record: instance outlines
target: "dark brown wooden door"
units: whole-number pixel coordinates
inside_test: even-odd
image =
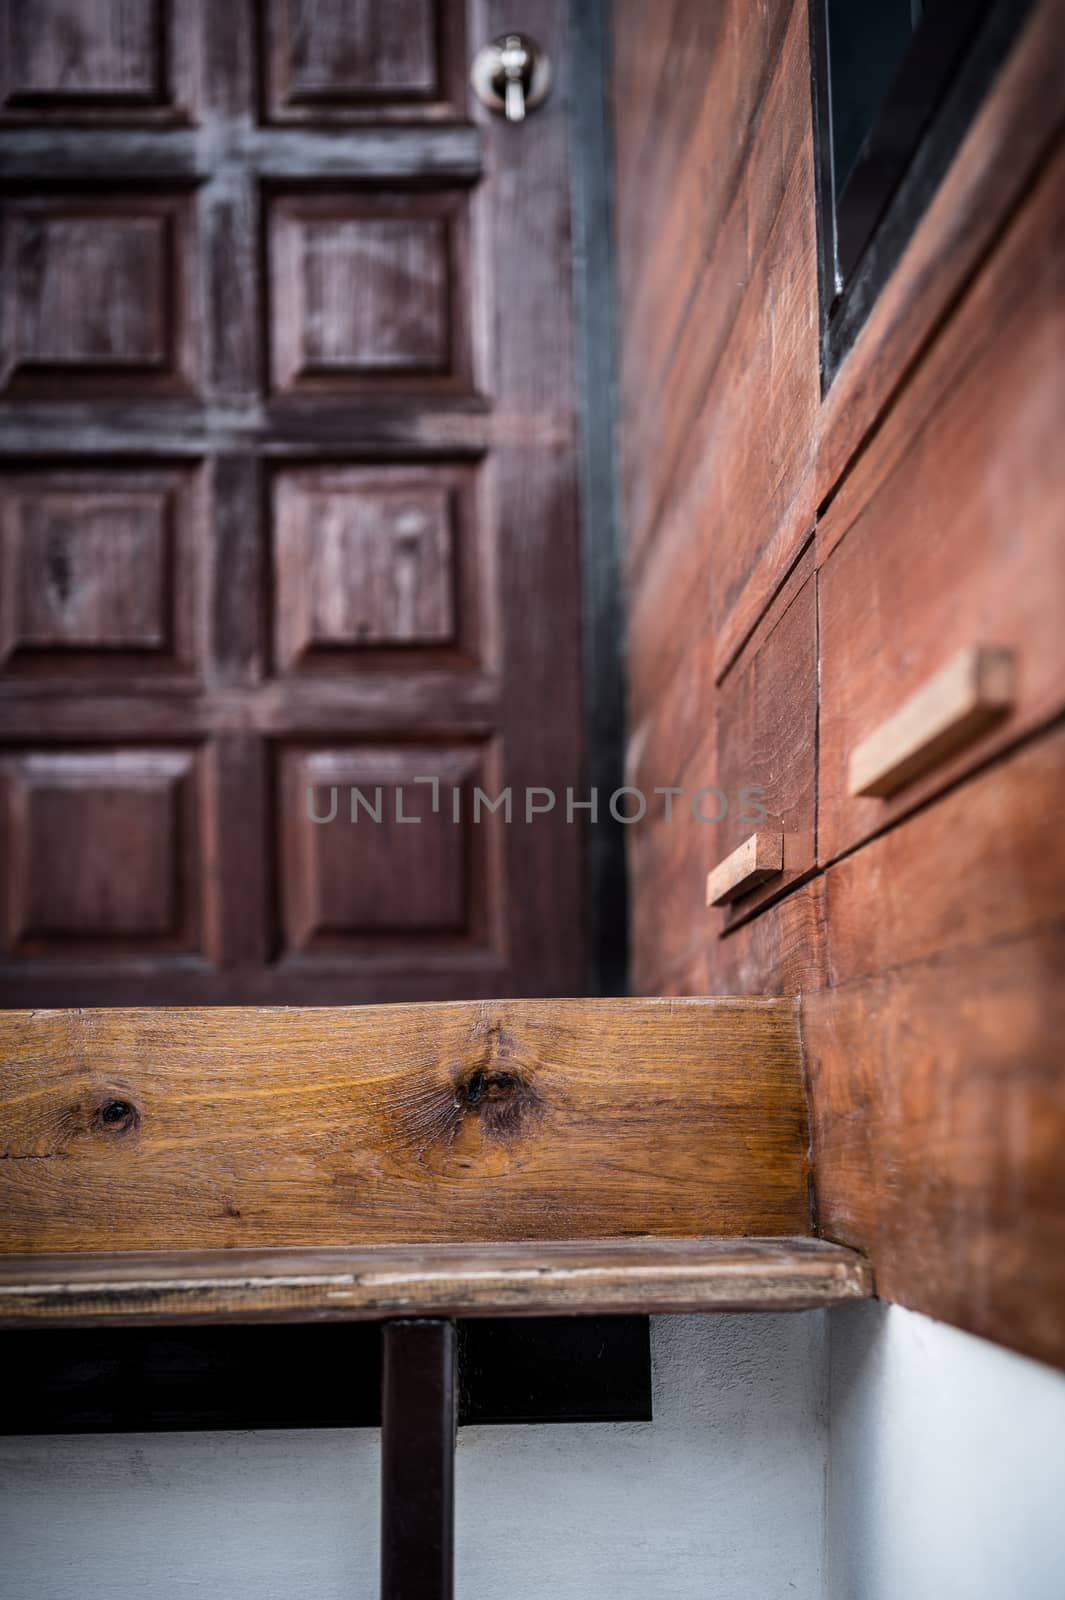
[[[584,955],[580,826],[566,821],[565,787],[581,785],[576,516],[564,1],[444,0],[5,0],[3,12],[0,460],[0,1000],[8,1005],[146,1002],[353,1001],[582,991]],[[518,128],[491,117],[466,86],[473,51],[518,25],[549,49],[560,81],[550,101]],[[556,810],[525,822],[526,788],[554,790]],[[510,789],[514,818],[474,808]],[[381,811],[349,813],[352,786]]]

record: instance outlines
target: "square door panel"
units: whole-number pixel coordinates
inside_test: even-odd
[[[468,278],[467,197],[461,190],[398,195],[349,191],[335,194],[277,195],[269,204],[270,374],[275,392],[285,395],[453,389],[471,387],[471,365],[468,308],[472,293]]]
[[[476,553],[475,470],[456,464],[384,467],[322,466],[281,470],[273,484],[274,592],[274,650],[279,671],[310,670],[347,673],[362,668],[474,663],[483,631],[479,617],[482,580]]]
[[[160,673],[192,674],[198,654],[196,635],[199,595],[196,555],[196,475],[186,469],[86,469],[78,467],[27,470],[0,474],[0,674],[67,675],[76,672],[111,678]]]
[[[473,820],[475,788],[496,800],[498,791],[497,762],[492,744],[472,741],[461,745],[343,744],[284,748],[280,752],[282,899],[282,944],[285,955],[381,958],[484,951],[498,942],[499,815],[481,809],[478,822]]]
[[[457,118],[464,116],[465,0],[276,0],[268,0],[266,11],[266,112],[269,120],[315,122]]]
[[[0,26],[5,48],[0,54],[0,117],[6,121],[167,121],[178,115],[177,85],[192,21],[187,0],[0,0]]]
[[[61,960],[94,958],[105,960],[169,950],[193,953],[202,950],[202,757],[196,750],[142,747],[8,752],[0,755],[0,850],[4,888],[3,951],[9,959]]]
[[[72,393],[143,392],[182,392],[195,380],[192,343],[190,205],[187,195],[20,195],[10,196],[2,206],[3,252],[2,281],[3,343],[2,387],[10,394],[67,399]]]

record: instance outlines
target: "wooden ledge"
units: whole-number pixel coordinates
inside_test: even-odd
[[[454,1317],[632,1313],[784,1311],[811,1309],[868,1297],[873,1291],[870,1264],[854,1251],[819,1239],[786,1238],[650,1239],[314,1249],[143,1253],[114,1255],[33,1255],[0,1257],[0,1327],[276,1321],[375,1320],[415,1314]]]

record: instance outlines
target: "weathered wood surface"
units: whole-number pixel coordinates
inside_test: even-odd
[[[21,1251],[96,1251],[598,1237],[627,1234],[790,1234],[808,1231],[807,1136],[794,1001],[606,1001],[584,1000],[309,1010],[178,1009],[0,1013],[0,1127],[0,1248]]]
[[[701,993],[709,986],[702,977],[723,932],[738,925],[814,871],[817,682],[817,626],[812,545],[798,563],[724,684],[716,688],[709,673],[694,669],[673,679],[662,703],[630,743],[629,778],[649,798],[648,817],[628,834],[635,984],[644,992]],[[783,871],[747,892],[725,912],[706,912],[707,873],[758,827],[783,833]],[[653,790],[668,780],[683,790],[669,811]],[[693,816],[693,796],[710,789],[699,806],[709,825]],[[751,806],[765,807],[761,820]]]
[[[869,1253],[881,1295],[1065,1367],[1065,1074],[1062,1057],[1062,974],[1065,968],[1065,732],[1059,728],[853,853],[718,944],[713,963],[685,975],[702,986],[803,993],[804,1050],[810,1085],[816,1213],[819,1231]]]
[[[815,786],[795,764],[794,799],[817,795],[817,869],[778,900],[772,883],[752,895],[774,901],[717,936],[698,898],[707,870],[744,836],[707,845],[659,816],[630,832],[635,982],[648,993],[804,994],[821,1227],[871,1251],[883,1293],[980,1333],[1065,1365],[1061,1152],[1065,1134],[1060,1065],[1063,880],[1063,750],[1061,718],[1062,280],[1065,92],[1058,64],[1065,0],[1038,0],[939,189],[826,396],[812,405],[817,286],[809,235],[809,70],[791,6],[673,6],[661,12],[621,0],[615,26],[622,315],[622,445],[630,529],[630,767],[640,784],[735,785],[766,750],[766,771],[793,751],[820,754]],[[890,799],[847,796],[849,754],[956,651],[978,642],[1016,652],[1015,708]],[[774,664],[770,626],[808,564],[816,569],[817,730],[794,740],[810,647],[797,636]],[[730,61],[711,109],[689,90],[670,91],[674,55],[690,54],[694,38],[701,61]],[[704,134],[718,120],[729,132],[717,145]]]
[[[632,529],[629,639],[638,719],[645,694],[652,704],[676,671],[693,671],[693,650],[711,673],[723,672],[787,571],[812,520],[812,508],[795,500],[806,480],[819,403],[816,261],[805,6],[777,1],[759,11],[761,26],[749,26],[750,6],[698,7],[699,27],[721,53],[726,96],[739,125],[725,146],[734,166],[713,146],[693,152],[696,186],[719,167],[726,178],[727,212],[704,223],[703,209],[692,199],[677,217],[697,239],[701,270],[697,289],[679,302],[684,317],[675,339],[663,346],[668,375],[661,386],[649,380],[656,361],[640,354],[643,343],[660,341],[670,319],[660,313],[643,328],[640,309],[622,302],[622,443],[632,482],[626,495]],[[758,609],[746,608],[743,632],[730,645],[734,614],[762,564],[773,574],[770,584],[760,583]],[[677,253],[657,237],[647,246],[664,286]],[[663,88],[658,136],[686,112],[684,102]],[[638,183],[628,194],[621,180],[620,202],[646,210],[655,203]],[[753,105],[746,94],[749,83],[759,85]],[[642,497],[652,501],[642,525]]]
[[[22,132],[17,140],[0,143],[0,176],[10,181],[38,181],[43,165],[51,176],[65,180],[117,182],[122,179],[169,181],[211,179],[219,158],[240,163],[264,179],[319,179],[324,176],[357,182],[446,181],[472,182],[482,175],[482,138],[474,125],[442,127],[363,127],[356,138],[345,132],[235,127],[226,125],[210,145],[197,132],[181,130],[50,129]]]
[[[810,545],[770,607],[718,694],[716,783],[729,798],[729,810],[716,827],[719,854],[742,840],[747,812],[741,798],[747,792],[766,809],[758,830],[778,830],[784,839],[780,874],[733,905],[721,920],[722,929],[731,927],[813,871],[815,860],[816,765],[818,681],[817,596]]]
[[[472,49],[515,21],[493,0],[468,35],[469,0],[363,0],[341,3],[77,0],[76,4],[4,6],[0,125],[3,358],[0,362],[0,875],[0,1003],[11,1005],[379,1002],[581,992],[588,972],[583,827],[566,819],[565,789],[580,784],[583,760],[569,98],[561,84],[524,139],[478,104],[467,82]],[[473,790],[513,791],[516,811],[533,785],[560,797],[530,828],[471,818]],[[348,781],[372,791],[388,771],[385,805],[419,825],[351,828],[344,815]],[[326,771],[346,786],[336,827],[309,821],[304,777]],[[569,0],[526,0],[520,24],[545,42],[566,38]],[[438,779],[440,807],[408,781]]]
[[[1060,622],[1065,566],[1059,511],[1065,494],[1065,457],[1059,447],[1065,400],[1061,374],[1065,364],[1065,149],[1057,150],[997,249],[973,280],[950,321],[836,495],[817,528],[821,610],[821,695],[818,832],[821,861],[828,861],[965,775],[973,766],[1059,713],[1064,705],[1065,646]],[[849,794],[848,767],[854,747],[931,679],[949,658],[976,645],[1014,652],[1013,704],[887,800]]]
[[[804,1037],[811,1092],[816,1198],[820,1230],[870,1252],[884,1296],[1065,1367],[1065,1068],[1061,1043],[1065,1026],[1065,730],[1060,729],[966,784],[827,872],[827,988],[804,997]]]
[[[807,997],[804,1035],[811,1076],[818,1217],[824,1234],[870,1252],[881,1296],[1065,1367],[1065,1074],[1062,1070],[1062,1039],[1065,1034],[1065,930],[1060,927],[1006,944],[953,953]]]
[[[764,738],[749,718],[772,689],[753,674],[725,701],[714,687],[720,631],[764,540],[786,523],[789,560],[772,568],[779,581],[814,521],[810,510],[796,537],[790,509],[818,402],[816,274],[806,6],[781,0],[759,7],[677,0],[662,8],[621,0],[613,19],[619,273],[621,285],[620,434],[628,565],[627,653],[630,778],[649,796],[659,784],[729,789],[780,775],[780,743]],[[736,803],[717,830],[653,813],[629,833],[634,981],[646,993],[681,989],[724,923],[746,912],[706,914],[706,872],[752,830],[724,836],[742,810]],[[780,663],[788,694],[787,789],[788,875],[812,864],[812,769],[790,763],[815,703],[800,706],[802,667],[793,660]],[[726,773],[718,772],[718,710],[729,724]],[[775,892],[772,883],[751,896],[751,907]],[[808,686],[816,693],[811,635]]]
[[[727,1311],[778,1311],[810,1309],[859,1299],[872,1293],[871,1267],[858,1253],[824,1241],[797,1238],[601,1240],[597,1242],[408,1246],[324,1250],[179,1253],[114,1256],[28,1256],[0,1258],[0,1326],[134,1324],[157,1322],[366,1320],[409,1315],[454,1317]]]
[[[811,499],[817,506],[831,493],[849,463],[895,399],[901,382],[932,339],[973,272],[980,266],[1065,124],[1065,102],[1059,56],[1065,28],[1065,0],[1038,0],[983,105],[978,110],[949,169],[825,399],[821,414]]]
[[[792,174],[808,170],[809,76],[804,26],[783,0],[755,14],[738,0],[714,9],[677,2],[652,14],[636,0],[623,0],[614,13],[614,107],[618,149],[619,270],[622,284],[621,439],[629,554],[628,694],[631,762],[646,793],[659,783],[719,783],[712,730],[732,678],[748,664],[766,613],[820,512],[816,560],[821,566],[853,520],[839,515],[849,487],[860,491],[879,427],[893,416],[917,438],[927,415],[911,394],[973,275],[995,259],[1065,118],[1065,96],[1057,63],[1065,0],[1040,0],[963,142],[955,161],[823,403],[811,415],[801,385],[816,383],[816,352],[794,335],[797,301],[812,327],[817,321],[816,271],[805,230],[794,231],[783,268],[763,270]],[[701,887],[716,856],[684,830],[652,823],[630,830],[634,979],[642,992],[703,992],[708,955]],[[948,580],[986,610],[1012,590],[1030,627],[1041,589],[998,578],[983,597],[980,563],[953,488],[934,486],[934,451],[928,451],[920,496],[926,505],[943,493],[960,547]],[[1027,392],[998,397],[981,389],[972,428],[973,491],[988,480],[984,469],[1029,422],[1033,400]],[[1025,346],[1008,364],[1053,385],[1058,368],[1046,342],[1059,334],[1008,331],[991,303],[959,346],[969,361],[989,342]],[[727,406],[759,437],[767,411],[789,394],[801,400],[779,408],[779,437],[747,463],[750,485],[719,469],[723,434],[712,421]],[[733,383],[741,323],[751,320],[779,369],[786,345],[803,369],[778,388]],[[1010,293],[1022,317],[1029,292],[1061,303],[1045,241],[1038,249],[1020,247],[1008,270]],[[1054,608],[1046,604],[1023,676],[1043,704],[1028,726],[1047,714],[1043,681],[1061,683],[1058,659],[1043,637]],[[885,559],[884,596],[911,582],[886,574],[905,528],[889,494],[871,543]],[[1019,481],[1053,510],[1060,451],[1040,443],[1038,470]],[[1012,489],[996,490],[984,503],[998,505],[1012,544],[1033,544]],[[958,619],[925,577],[930,644]],[[878,667],[885,716],[909,686]],[[1008,725],[979,741],[977,756],[1011,736]],[[969,610],[956,645],[982,637]],[[924,556],[932,562],[944,545],[933,529]],[[914,660],[914,685],[938,663]],[[879,826],[883,802],[862,802]],[[944,769],[943,783],[951,783],[962,760]],[[902,795],[890,815],[908,808],[912,798]],[[738,569],[764,544],[747,574]],[[861,583],[843,601],[863,600]],[[698,90],[677,81],[689,70]],[[802,202],[812,218],[812,186]],[[854,628],[859,652],[868,634]]]
[[[727,672],[764,612],[822,507],[874,431],[1023,196],[1065,117],[1056,47],[1065,17],[1065,0],[1039,0],[938,193],[822,405],[810,405],[804,384],[816,386],[817,350],[797,330],[817,323],[816,260],[806,228],[790,229],[790,246],[773,272],[763,270],[774,233],[780,237],[789,181],[804,185],[804,216],[813,217],[809,144],[810,100],[805,7],[778,2],[755,13],[740,2],[709,8],[679,2],[652,15],[638,2],[618,5],[614,25],[614,110],[617,129],[619,270],[622,289],[621,436],[630,572],[630,721],[637,742],[693,675]],[[723,472],[720,457],[730,434],[714,422],[729,405],[753,442],[771,412],[778,431],[752,457],[731,449]],[[740,361],[741,327],[755,322],[775,375],[748,390]]]

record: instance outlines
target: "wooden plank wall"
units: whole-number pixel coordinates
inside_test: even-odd
[[[715,828],[694,823],[684,805],[661,798],[644,825],[629,828],[635,984],[645,994],[801,994],[813,1121],[816,1203],[822,1232],[871,1252],[880,1294],[1045,1359],[1065,1365],[1065,1095],[1061,976],[1065,968],[1065,547],[1063,541],[1065,384],[1065,91],[1058,69],[1065,3],[1039,1],[833,386],[821,398],[807,5],[804,0],[615,2],[613,68],[621,322],[621,445],[629,636],[629,782],[642,788],[721,786],[731,807]],[[1011,650],[1017,675],[1011,708],[894,796],[861,798],[848,793],[848,756],[960,650],[988,646]],[[704,907],[705,875],[749,834],[735,799],[748,782],[764,788],[769,827],[784,833],[784,874],[723,911]]]

